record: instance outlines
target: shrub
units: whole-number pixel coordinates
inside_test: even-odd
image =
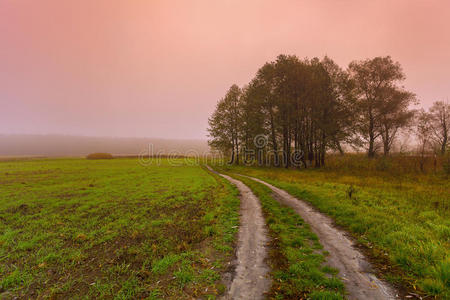
[[[113,158],[112,154],[106,153],[91,153],[86,156],[86,159],[113,159]]]

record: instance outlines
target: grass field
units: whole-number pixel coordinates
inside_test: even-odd
[[[239,202],[237,190],[223,179],[199,166],[192,166],[181,159],[169,161],[162,158],[161,165],[142,166],[137,159],[91,160],[81,159],[30,159],[0,161],[0,298],[11,298],[90,299],[95,298],[114,299],[171,299],[214,298],[226,290],[220,279],[232,258],[234,241],[239,223]],[[364,251],[374,258],[387,280],[405,283],[423,293],[443,298],[450,297],[450,213],[450,182],[443,174],[406,173],[403,177],[391,172],[351,168],[331,168],[320,170],[295,170],[234,166],[224,167],[220,171],[245,174],[261,178],[311,203],[321,211],[333,217],[338,225],[348,229],[364,246]],[[323,265],[326,255],[308,225],[291,209],[277,203],[266,186],[237,175],[259,197],[272,240],[269,255],[273,283],[269,296],[277,299],[302,297],[316,299],[341,299],[344,295],[342,282],[334,276],[337,272]]]
[[[0,161],[0,298],[43,298],[60,299],[75,298],[156,299],[161,298],[178,299],[203,297],[212,298],[224,291],[219,279],[233,253],[232,248],[234,236],[237,231],[239,203],[236,190],[222,179],[197,166],[189,166],[180,161],[178,166],[171,166],[165,159],[160,166],[141,166],[136,159],[91,160],[79,159],[43,159],[35,160]]]
[[[300,170],[288,170],[281,168],[274,168],[233,166],[227,168],[228,171],[240,173],[260,178],[279,187],[300,198],[308,201],[321,211],[333,217],[337,224],[349,230],[361,243],[372,257],[379,262],[386,278],[391,281],[402,282],[427,294],[445,298],[450,296],[450,180],[444,174],[405,174],[397,176],[388,172],[348,169]],[[387,260],[389,264],[382,264]]]

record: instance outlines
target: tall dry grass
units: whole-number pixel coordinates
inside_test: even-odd
[[[414,175],[425,174],[439,174],[450,175],[450,155],[444,155],[446,156],[429,154],[423,157],[418,155],[394,154],[386,157],[382,156],[370,159],[364,154],[346,154],[342,155],[336,154],[332,154],[327,157],[325,165],[325,169],[341,172],[372,174],[389,175],[403,175],[410,174]]]

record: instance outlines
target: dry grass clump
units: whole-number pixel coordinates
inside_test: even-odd
[[[86,159],[113,159],[113,155],[109,153],[91,153],[86,156]]]

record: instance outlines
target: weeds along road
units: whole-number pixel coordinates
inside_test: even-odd
[[[282,205],[292,208],[305,222],[309,224],[311,229],[318,237],[325,251],[329,253],[326,260],[327,265],[340,271],[339,276],[344,284],[348,299],[394,299],[398,298],[396,290],[389,284],[377,278],[371,265],[365,256],[355,248],[351,239],[347,237],[345,232],[334,227],[332,219],[317,211],[305,202],[294,197],[285,191],[257,178],[239,174],[239,175],[264,185],[272,191],[272,197]],[[249,240],[253,234],[258,239],[260,233],[265,231],[264,221],[261,211],[259,200],[243,182],[226,175],[215,172],[236,185],[241,193],[242,200],[241,213],[241,227],[239,231],[238,258],[238,263],[236,267],[236,275],[231,285],[229,296],[234,299],[260,299],[264,294],[241,294],[245,291],[256,292],[247,289],[258,286],[257,280],[266,280],[267,276],[261,276],[261,265],[250,263],[252,259],[257,259],[258,253],[261,259],[264,255],[265,247],[254,245],[255,241]],[[248,226],[249,222],[256,222],[256,227],[261,226],[261,232],[252,232]],[[256,206],[251,213],[245,207]],[[258,284],[269,287],[270,283],[264,283],[262,281]],[[254,221],[248,218],[255,218]],[[211,171],[215,171],[208,167]]]
[[[246,185],[241,182],[226,175],[218,173],[207,166],[209,170],[222,176],[236,186],[240,193],[241,204],[240,211],[240,225],[238,234],[237,251],[237,261],[234,276],[226,294],[223,299],[264,299],[266,292],[270,289],[271,281],[269,277],[270,268],[265,261],[267,257],[267,245],[269,241],[267,230],[261,207],[259,200]]]
[[[346,289],[349,299],[396,299],[396,294],[394,289],[388,284],[378,279],[374,273],[371,265],[363,254],[353,247],[353,243],[344,232],[334,227],[333,222],[330,218],[312,208],[309,204],[294,197],[285,191],[257,178],[241,175],[248,178],[265,185],[272,190],[276,199],[281,203],[292,208],[310,225],[312,230],[318,237],[325,250],[329,252],[327,260],[327,264],[339,270],[339,275],[342,279]]]

